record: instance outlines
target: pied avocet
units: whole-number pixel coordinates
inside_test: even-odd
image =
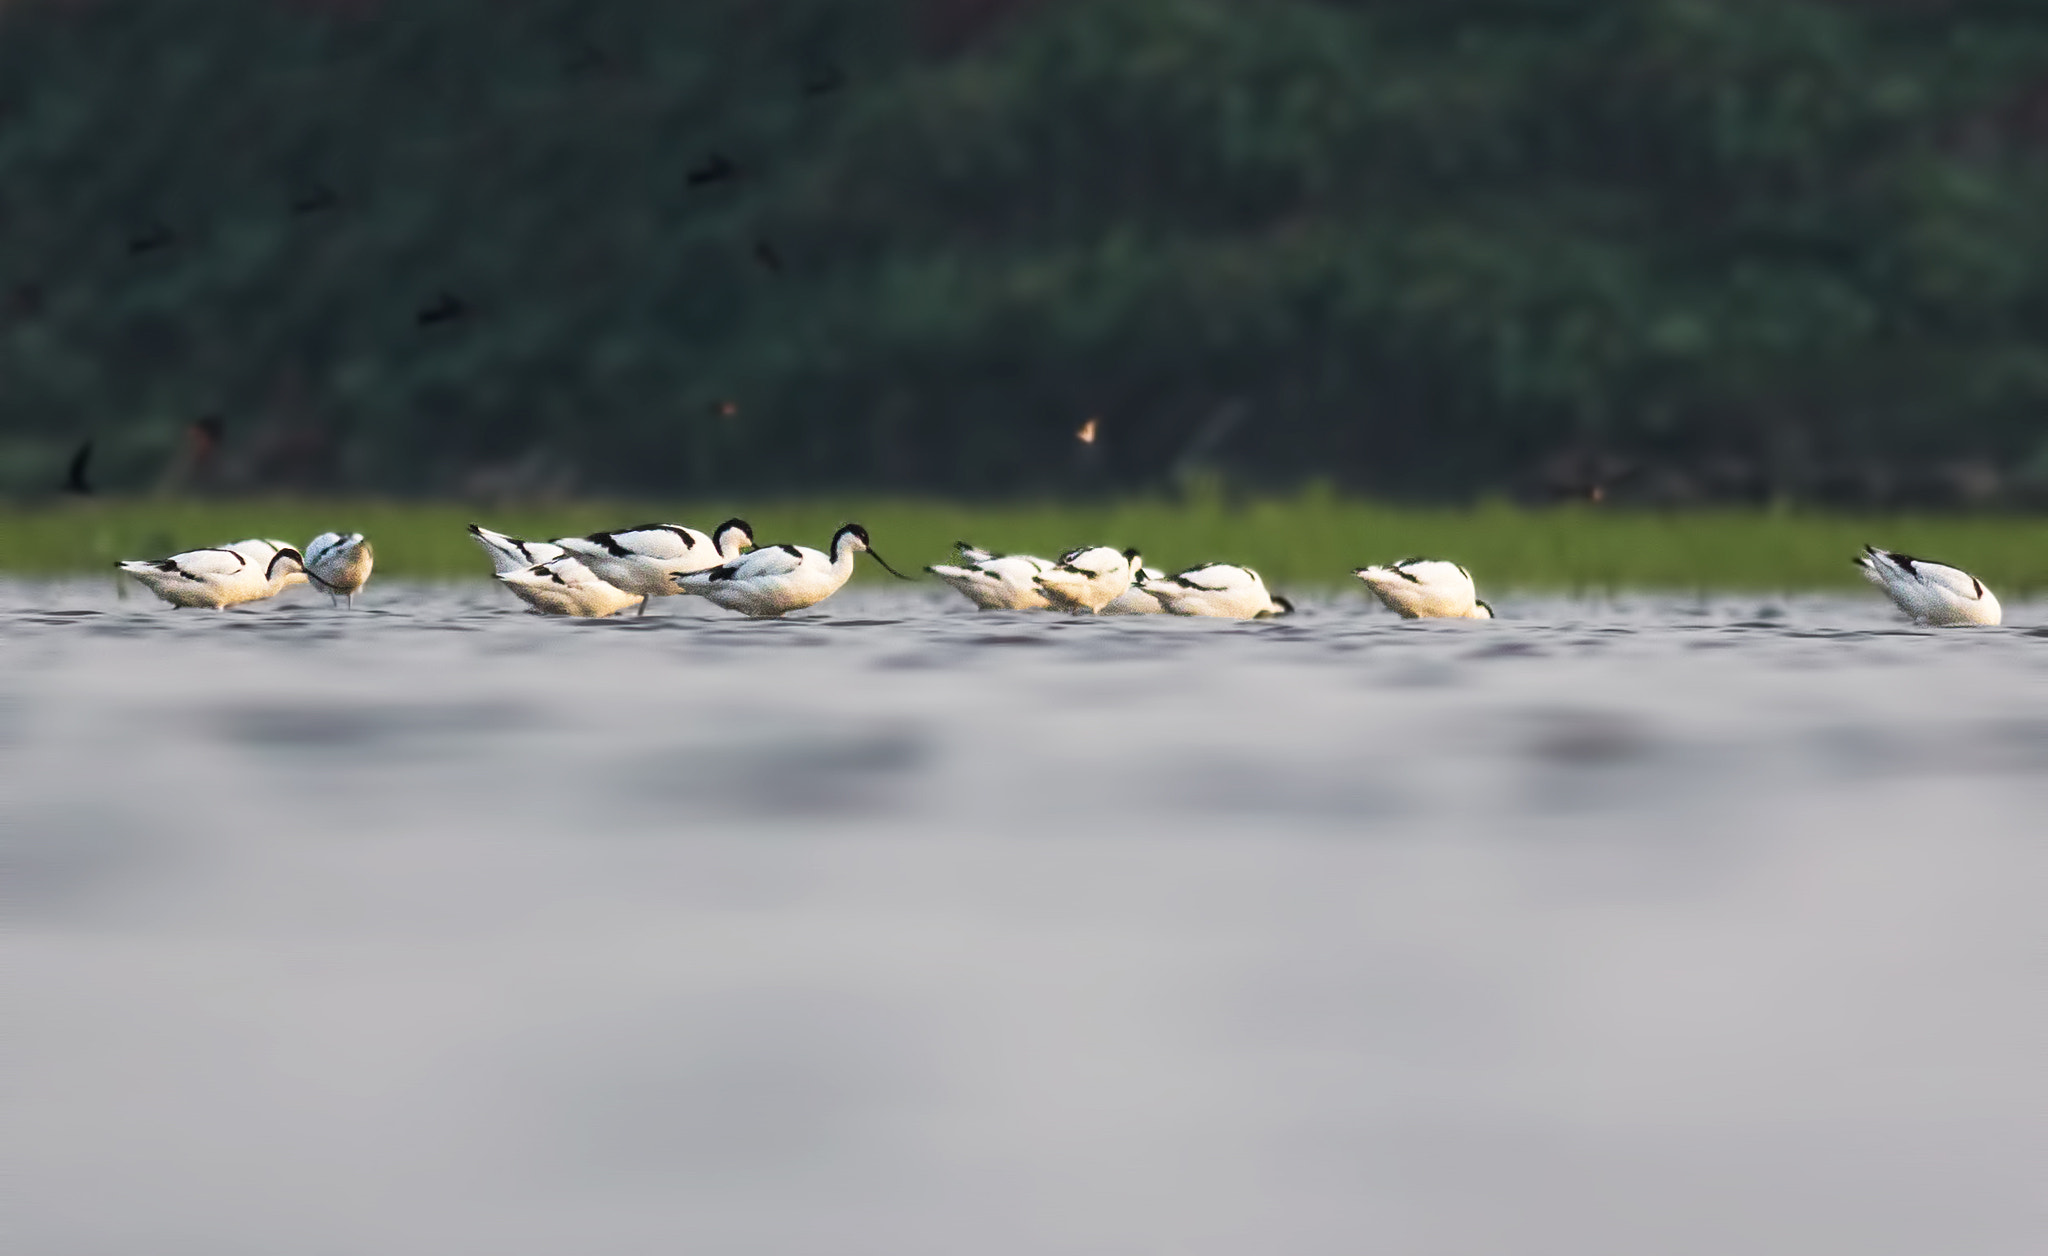
[[[1109,546],[1080,548],[1063,555],[1059,563],[1038,574],[1034,580],[1055,608],[1078,613],[1097,614],[1129,589],[1134,573],[1142,569],[1139,551],[1132,549],[1120,552]]]
[[[1463,566],[1448,561],[1416,558],[1403,560],[1390,565],[1356,568],[1354,573],[1384,604],[1405,618],[1448,618],[1493,619],[1492,609],[1477,597],[1473,579]]]
[[[1034,582],[1036,576],[1054,565],[1050,560],[1026,555],[997,555],[962,541],[956,543],[961,565],[928,566],[926,570],[967,597],[981,610],[1019,610],[1046,609],[1052,604]]]
[[[832,536],[829,555],[806,547],[784,544],[761,547],[733,561],[698,572],[680,574],[673,578],[681,591],[703,596],[717,605],[753,617],[773,617],[816,604],[835,593],[851,576],[856,554],[865,551],[894,576],[908,580],[874,552],[867,531],[858,523],[847,523]]]
[[[118,563],[120,570],[136,578],[159,597],[177,607],[208,607],[216,609],[270,598],[289,585],[306,581],[303,556],[296,547],[275,540],[249,539],[222,546],[183,552],[160,560],[132,560]]]
[[[2000,625],[2003,613],[1996,597],[1974,576],[1951,566],[1865,545],[1865,553],[1854,561],[1868,580],[1884,589],[1896,604],[1915,622],[1932,626]]]
[[[352,607],[353,596],[365,586],[371,574],[374,560],[372,547],[360,533],[325,532],[314,538],[304,551],[307,578],[312,584],[334,596],[340,596]]]
[[[502,534],[473,523],[468,526],[468,531],[489,556],[496,575],[503,575],[562,557],[565,552],[561,547],[550,542],[525,540]]]
[[[558,538],[554,543],[580,559],[593,574],[623,591],[648,597],[675,595],[681,591],[673,581],[673,576],[703,570],[734,560],[753,545],[753,535],[747,522],[736,518],[720,524],[710,535],[676,524],[650,524],[578,538]]]
[[[562,555],[550,560],[499,574],[496,578],[536,610],[544,614],[596,618],[606,617],[645,600],[641,595],[628,593],[598,578],[574,555]]]
[[[1256,570],[1227,564],[1207,563],[1157,581],[1148,581],[1144,588],[1172,615],[1242,619],[1263,618],[1292,612],[1293,608],[1284,598],[1272,597]]]
[[[1104,606],[1100,613],[1106,615],[1140,614],[1145,615],[1166,613],[1166,607],[1151,592],[1152,585],[1167,578],[1163,572],[1154,568],[1140,567],[1134,571],[1130,588]]]

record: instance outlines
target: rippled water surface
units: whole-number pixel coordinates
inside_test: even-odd
[[[1871,598],[1502,600],[1499,623],[1405,623],[1346,599],[1271,623],[979,615],[938,597],[849,593],[814,618],[751,623],[673,598],[642,621],[554,621],[523,614],[494,588],[374,586],[360,611],[330,611],[309,591],[235,613],[179,612],[105,586],[0,583],[0,807],[4,807],[4,1160],[13,1250],[41,1253],[950,1253],[2035,1253],[2047,1249],[2037,1183],[2048,1156],[2040,931],[2048,774],[2048,604],[2010,606],[2004,630],[1913,630]]]

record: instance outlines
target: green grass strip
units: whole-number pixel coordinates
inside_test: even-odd
[[[1434,508],[1396,506],[1312,491],[1290,497],[975,505],[939,500],[875,497],[674,503],[608,501],[502,506],[362,499],[86,500],[0,507],[0,573],[48,576],[110,571],[111,563],[259,535],[302,544],[324,529],[363,531],[375,545],[379,576],[418,579],[481,578],[489,567],[464,530],[469,521],[535,539],[658,520],[683,522],[705,530],[733,514],[749,519],[762,543],[790,541],[821,548],[839,523],[855,519],[867,525],[881,554],[906,571],[949,559],[953,540],[965,539],[995,550],[1047,555],[1081,544],[1137,545],[1150,565],[1172,570],[1210,559],[1251,564],[1279,589],[1342,586],[1354,566],[1418,555],[1449,558],[1470,567],[1483,590],[1593,591],[1627,589],[1783,591],[1842,589],[1860,584],[1850,562],[1865,541],[1964,567],[2006,597],[2048,590],[2048,516],[1977,515],[1858,515],[1743,509],[1649,512],[1587,506]],[[886,579],[863,563],[862,580]]]

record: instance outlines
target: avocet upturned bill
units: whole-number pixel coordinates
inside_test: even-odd
[[[306,573],[310,583],[330,594],[342,598],[352,608],[354,595],[364,587],[370,577],[374,561],[373,549],[361,533],[325,532],[314,538],[304,551]]]
[[[1108,545],[1073,550],[1062,556],[1060,562],[1035,576],[1035,582],[1055,608],[1076,613],[1097,614],[1129,589],[1135,572],[1143,568],[1139,553],[1135,548],[1120,552]]]
[[[559,545],[544,541],[529,541],[498,533],[472,522],[467,528],[471,535],[490,557],[495,573],[500,576],[562,557],[565,552]]]
[[[1865,545],[1865,553],[1853,561],[1866,578],[1883,589],[1913,621],[1930,626],[2000,625],[2003,613],[1997,598],[1973,575],[1951,566]]]
[[[498,574],[496,578],[537,611],[543,614],[595,618],[602,618],[644,601],[642,595],[628,593],[598,578],[574,555],[562,555],[544,562]]]
[[[719,525],[710,535],[676,524],[650,524],[575,538],[558,538],[554,543],[580,559],[593,575],[622,590],[647,597],[676,595],[682,591],[673,582],[673,576],[707,569],[734,560],[754,544],[751,528],[744,520],[733,518]]]
[[[1105,615],[1142,615],[1165,614],[1167,609],[1151,591],[1152,585],[1167,578],[1161,570],[1140,566],[1134,571],[1130,587],[1122,594],[1105,605],[1099,613]]]
[[[207,607],[218,609],[273,597],[289,585],[306,581],[303,556],[297,548],[278,540],[250,539],[223,546],[186,551],[160,560],[132,560],[119,563],[119,569],[137,579],[162,599],[178,607]]]
[[[1172,615],[1243,619],[1264,618],[1293,612],[1292,604],[1270,594],[1258,573],[1250,568],[1209,562],[1157,581],[1148,581],[1144,587]]]
[[[907,580],[875,552],[865,529],[858,523],[847,523],[833,535],[828,553],[786,543],[759,548],[723,565],[673,577],[681,591],[705,597],[717,605],[753,617],[774,617],[816,604],[835,593],[851,576],[856,554],[865,550],[890,574]]]
[[[962,542],[956,542],[961,564],[929,566],[925,570],[967,597],[981,610],[1028,610],[1049,608],[1051,603],[1035,583],[1036,576],[1055,565],[1050,560],[1026,555],[998,555]]]
[[[1473,578],[1462,566],[1448,561],[1416,558],[1403,560],[1390,565],[1358,568],[1353,573],[1388,607],[1405,618],[1448,618],[1493,619],[1491,607],[1477,598]]]

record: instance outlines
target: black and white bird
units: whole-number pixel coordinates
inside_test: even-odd
[[[553,542],[524,540],[493,531],[473,523],[467,526],[473,539],[484,549],[491,559],[495,574],[502,575],[562,557],[567,552]]]
[[[677,524],[647,524],[617,531],[593,533],[586,537],[558,538],[552,543],[581,560],[593,575],[622,590],[646,598],[675,595],[681,591],[674,582],[674,576],[707,569],[736,559],[754,544],[751,528],[744,520],[733,518],[719,525],[710,535]]]
[[[1445,618],[1494,619],[1490,606],[1477,598],[1475,584],[1469,572],[1458,564],[1442,560],[1411,558],[1390,565],[1357,568],[1354,573],[1385,605],[1405,618]]]
[[[1120,552],[1107,545],[1073,550],[1062,556],[1060,562],[1035,576],[1035,582],[1055,608],[1081,614],[1098,614],[1129,589],[1135,573],[1143,569],[1139,551],[1131,549]]]
[[[962,541],[955,545],[960,560],[958,564],[929,566],[925,570],[964,595],[981,610],[1032,610],[1049,608],[1052,604],[1035,582],[1037,576],[1055,565],[1050,560],[1026,555],[998,555]]]
[[[313,538],[304,551],[306,572],[309,582],[352,607],[354,595],[365,586],[370,577],[374,562],[373,549],[361,533],[325,532]]]
[[[681,591],[705,597],[716,605],[753,617],[774,617],[817,604],[840,589],[852,574],[856,554],[865,551],[894,576],[906,580],[874,551],[867,532],[859,523],[847,523],[834,534],[827,553],[787,543],[758,548],[730,562],[709,569],[677,575],[674,580]]]
[[[1864,554],[1853,560],[1868,580],[1882,588],[1914,622],[1931,626],[2000,625],[2003,611],[1997,599],[1980,580],[1966,572],[1950,566],[1866,545]]]
[[[289,585],[306,581],[303,556],[297,548],[280,541],[252,538],[227,545],[182,552],[159,560],[132,560],[119,563],[119,569],[137,579],[159,597],[177,607],[205,607],[219,609],[273,597]]]
[[[1293,612],[1292,603],[1270,594],[1256,570],[1228,564],[1206,563],[1160,580],[1147,580],[1143,589],[1173,615],[1242,619],[1265,618]]]
[[[563,554],[549,560],[499,573],[496,578],[537,612],[548,615],[599,618],[607,617],[645,600],[642,595],[628,593],[598,578],[576,556]]]
[[[1154,583],[1168,578],[1162,570],[1141,566],[1133,572],[1132,581],[1128,589],[1103,607],[1100,615],[1150,615],[1167,613],[1167,608],[1151,591]]]

